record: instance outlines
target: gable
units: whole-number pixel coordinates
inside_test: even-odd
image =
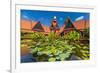
[[[40,31],[44,31],[44,30],[41,23],[39,22],[35,23],[37,24],[31,29],[33,30]]]
[[[65,25],[64,29],[73,28],[75,28],[71,20],[69,18],[65,21]]]

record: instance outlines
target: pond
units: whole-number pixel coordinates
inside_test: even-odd
[[[30,54],[22,55],[21,58],[21,63],[25,63],[32,62],[36,62],[36,58],[34,57],[33,56],[33,55],[29,53]],[[73,60],[80,60],[76,57],[78,56],[75,56],[73,53],[70,58],[71,62]]]

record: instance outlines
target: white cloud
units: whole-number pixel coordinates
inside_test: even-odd
[[[81,16],[77,18],[76,17],[75,21],[78,21],[83,19],[84,17],[85,16]]]
[[[22,18],[27,19],[29,19],[28,16],[24,15],[23,14]]]

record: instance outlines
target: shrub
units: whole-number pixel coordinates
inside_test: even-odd
[[[67,40],[65,41],[59,38],[62,38],[56,34],[52,33],[49,33],[48,36],[42,37],[45,38],[45,42],[44,40],[43,42],[44,39],[41,39],[41,41],[39,41],[34,45],[31,46],[32,50],[31,52],[33,55],[34,57],[34,54],[36,58],[40,58],[36,60],[39,61],[59,61],[68,59],[72,53],[72,51],[74,47],[71,45],[67,43]]]
[[[75,31],[70,31],[70,32],[64,35],[64,38],[70,41],[79,41],[81,37],[81,34],[79,32]]]
[[[73,41],[79,41],[81,38],[81,34],[79,32],[75,31],[72,31],[68,33],[63,36],[59,36],[59,35],[52,32],[47,35],[49,36],[45,36],[43,33],[37,32],[25,33],[21,33],[24,35],[21,35],[21,38],[23,38],[21,41],[22,46],[25,45],[26,45],[31,49],[30,54],[31,52],[34,58],[35,56],[35,58],[37,62],[44,61],[51,61],[49,62],[53,61],[51,62],[57,61],[61,61],[70,60],[70,58],[72,54],[76,55],[79,59],[84,59],[82,60],[89,59],[89,45],[78,43],[77,43]],[[75,43],[73,44],[69,42],[73,42]],[[26,43],[27,42],[29,43]]]

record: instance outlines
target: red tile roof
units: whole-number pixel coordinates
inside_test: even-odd
[[[82,29],[89,28],[90,27],[89,22],[89,20],[78,20],[80,21],[73,22],[74,27],[79,30],[84,30]],[[64,29],[65,25],[64,25],[60,28],[59,33],[60,33],[64,31]]]
[[[73,23],[74,27],[79,30],[86,29],[84,28],[89,28],[90,27],[89,20],[79,20],[81,21],[77,21]]]
[[[44,26],[42,25],[44,29],[45,32],[48,33],[50,32],[50,28],[48,26]]]
[[[34,21],[25,20],[21,20],[21,29],[22,31],[26,31],[30,32],[34,30],[31,29],[38,23]],[[42,26],[44,30],[46,33],[50,32],[50,28],[48,26],[44,26],[42,23]]]
[[[32,26],[33,28],[35,26],[37,22],[33,21],[25,20],[21,20],[21,29],[28,30],[32,30]]]
[[[30,32],[34,31],[32,29],[37,23],[38,22],[26,20],[21,20],[21,30],[23,31]],[[86,28],[89,28],[90,24],[89,26],[89,21],[87,20],[78,20],[80,21],[73,22],[74,27],[79,30],[82,30]],[[50,28],[51,27],[45,26],[42,24],[42,26],[44,30],[45,33],[49,33],[51,31]],[[60,27],[59,33],[63,32],[65,25],[61,26],[63,27]]]

